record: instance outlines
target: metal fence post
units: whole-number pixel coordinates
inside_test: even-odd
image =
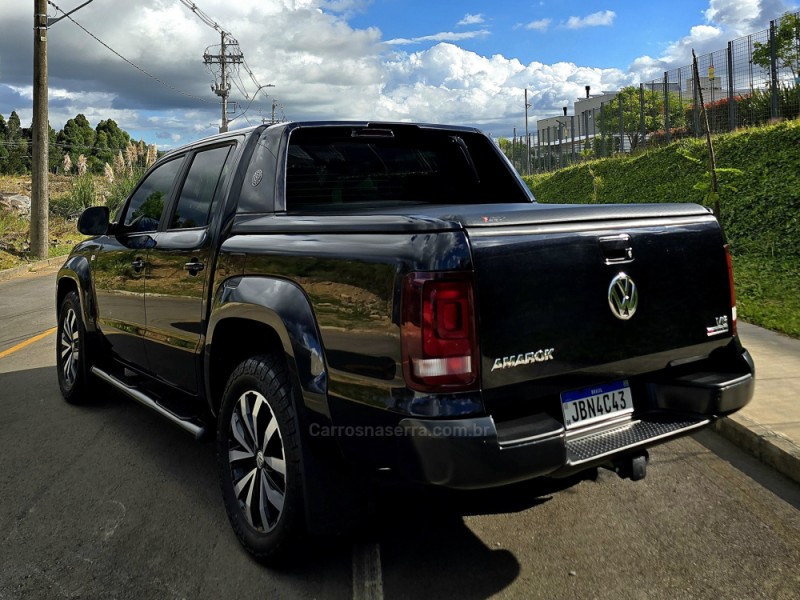
[[[617,96],[619,107],[620,133],[620,137],[619,152],[624,152],[624,127],[623,98],[620,92]]]
[[[538,132],[540,148],[540,154],[541,172],[547,172],[547,157],[546,138],[544,130],[539,129]]]
[[[640,111],[640,127],[641,145],[644,146],[646,137],[645,121],[644,112],[644,84],[640,83],[639,95]]]
[[[549,172],[552,168],[552,160],[551,143],[550,128],[548,125],[547,130],[547,169]]]
[[[600,110],[601,116],[601,142],[602,148],[601,152],[604,159],[607,155],[606,151],[605,130],[605,103],[601,102]]]
[[[585,136],[584,149],[587,147],[591,148],[589,139],[589,114],[588,110],[583,112],[584,118],[584,134]],[[593,107],[593,114],[595,109]],[[595,135],[596,133],[596,126],[595,128]]]
[[[571,130],[571,152],[572,162],[574,163],[576,162],[575,143],[575,116],[571,114],[570,118]]]
[[[700,101],[699,98],[699,91],[698,86],[693,77],[692,79],[693,99],[693,127],[694,137],[699,137],[700,133],[699,120],[700,108],[698,105]]]
[[[670,118],[669,95],[669,72],[664,72],[664,79],[663,87],[664,93],[664,113],[665,135],[665,141],[668,145],[671,141],[670,126],[671,128]]]
[[[777,49],[776,32],[777,28],[776,21],[774,20],[770,22],[769,37],[770,54],[771,90],[771,119],[777,119],[779,115],[778,98],[778,85],[777,58],[776,53]]]
[[[728,41],[727,54],[728,93],[728,109],[729,131],[734,131],[736,127],[736,103],[734,74],[735,72],[733,62],[733,43]]]
[[[558,145],[559,149],[558,158],[558,167],[560,170],[563,166],[563,128],[559,121],[558,132]]]
[[[513,165],[515,170],[517,169],[516,162],[516,157],[515,153],[516,145],[516,130],[515,126],[512,130],[511,158],[512,165]]]

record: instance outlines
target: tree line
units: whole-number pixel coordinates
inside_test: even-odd
[[[83,113],[75,117],[69,119],[61,130],[57,131],[49,126],[49,172],[54,173],[75,170],[81,165],[90,172],[102,175],[107,164],[113,166],[121,154],[127,158],[131,155],[131,146],[139,150],[136,154],[145,162],[148,148],[154,153],[154,147],[148,147],[143,140],[136,141],[112,119],[102,120],[93,128]],[[32,157],[32,128],[24,128],[16,111],[12,111],[8,120],[0,113],[0,174],[13,175],[25,175],[30,173]]]

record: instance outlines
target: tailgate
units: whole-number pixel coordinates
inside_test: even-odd
[[[732,310],[723,236],[715,219],[698,206],[692,214],[654,216],[652,207],[638,209],[633,206],[578,209],[585,218],[571,221],[563,218],[564,207],[553,210],[560,216],[549,223],[546,211],[538,210],[532,222],[492,225],[490,219],[465,223],[470,237],[475,270],[482,385],[484,390],[580,371],[608,372],[620,378],[666,367],[668,362],[701,355],[726,342],[732,335]]]

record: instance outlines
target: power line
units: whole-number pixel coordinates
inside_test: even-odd
[[[206,103],[213,104],[213,102],[186,92],[160,79],[134,63],[122,55],[96,36],[73,18],[62,9],[50,0],[46,1],[58,11],[65,15],[61,18],[66,18],[107,49],[128,64],[150,78],[164,86],[178,93],[190,98]]]
[[[226,31],[211,18],[206,14],[194,3],[189,0],[180,0],[182,4],[183,4],[204,22],[205,24],[214,29],[220,34],[231,38],[232,42],[236,43],[230,33]]]
[[[116,153],[120,151],[125,152],[125,148],[118,148],[90,146],[82,145],[66,142],[50,142],[49,146],[60,148],[68,148],[73,151],[84,151],[88,150],[106,152],[111,152]],[[0,146],[11,148],[19,148],[19,140],[0,140]],[[138,146],[138,141],[131,139],[129,143]],[[23,138],[27,145],[30,146],[30,142],[29,138]],[[149,146],[154,144],[145,144]]]
[[[227,130],[227,123],[243,115],[247,121],[246,113],[259,91],[267,87],[275,87],[271,84],[263,85],[259,83],[239,47],[239,42],[226,30],[213,19],[205,13],[191,0],[180,0],[180,2],[190,10],[204,23],[219,33],[221,37],[221,47],[219,55],[213,55],[209,52],[211,45],[207,48],[204,54],[204,62],[207,67],[212,64],[220,64],[220,83],[216,84],[216,74],[214,74],[215,80],[211,90],[220,97],[222,102],[222,124],[220,128],[221,132]],[[237,77],[239,75],[237,66],[242,65],[257,89],[251,99],[243,82],[240,77],[238,82],[232,78],[234,84],[246,100],[251,100],[243,112],[229,119],[227,115],[227,99],[230,88],[228,81],[229,74],[227,70],[228,65],[232,65]],[[234,46],[234,51],[229,52],[225,50]],[[268,98],[271,97],[265,93]]]

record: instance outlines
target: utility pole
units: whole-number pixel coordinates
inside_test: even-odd
[[[220,77],[220,81],[211,86],[211,90],[221,98],[221,124],[218,132],[223,133],[228,131],[228,98],[230,94],[231,86],[229,79],[228,65],[239,64],[243,63],[243,55],[239,49],[238,43],[231,38],[231,44],[227,43],[226,39],[229,35],[225,31],[221,31],[221,45],[220,54],[216,55],[212,55],[208,53],[204,53],[204,64],[219,64],[221,70]]]
[[[34,55],[33,74],[32,173],[30,230],[30,250],[32,257],[39,259],[47,258],[49,245],[48,217],[49,207],[48,173],[49,155],[48,105],[47,8],[47,0],[34,0]]]
[[[47,18],[47,0],[34,0],[34,33],[33,98],[31,188],[30,251],[32,258],[47,258],[49,251],[49,233],[48,229],[49,203],[49,189],[48,185],[49,157],[48,72],[47,36],[49,27],[94,1],[89,0],[58,18]]]

